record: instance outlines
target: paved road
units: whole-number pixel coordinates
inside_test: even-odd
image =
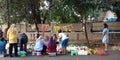
[[[81,56],[71,56],[70,54],[64,55],[60,55],[53,57],[49,57],[48,55],[42,56],[38,56],[40,57],[36,56],[32,56],[22,57],[15,57],[9,58],[11,57],[6,57],[2,58],[1,56],[0,60],[120,60],[120,51],[108,51],[107,54],[107,56],[101,56],[95,55]]]

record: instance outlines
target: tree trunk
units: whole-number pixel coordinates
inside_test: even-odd
[[[88,47],[90,45],[89,42],[87,30],[86,20],[84,23],[83,21],[84,26],[84,30],[87,43]]]
[[[39,35],[39,31],[37,19],[36,9],[35,0],[30,0],[31,2],[31,4],[32,16],[35,24],[37,35]]]
[[[7,32],[10,27],[10,21],[9,8],[9,0],[6,0],[6,14],[7,26],[3,32],[3,36],[7,41]]]
[[[9,10],[9,0],[6,0],[6,11],[7,15],[6,16],[7,24],[7,28],[11,27],[10,26],[10,21]]]

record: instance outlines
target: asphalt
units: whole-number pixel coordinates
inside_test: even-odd
[[[53,57],[47,56],[49,55],[37,56],[30,56],[32,55],[25,57],[0,57],[0,60],[120,60],[120,51],[107,51],[106,53],[108,54],[105,56],[94,55],[80,56],[81,55],[77,56],[72,56],[68,53],[67,55],[58,55]]]

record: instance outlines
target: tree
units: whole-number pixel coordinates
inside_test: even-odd
[[[46,10],[42,11],[44,17],[45,15],[46,17],[46,21],[49,22],[52,20],[56,21],[58,23],[75,23],[79,21],[79,17],[77,17],[74,13],[73,9],[71,8],[72,6],[72,2],[67,0],[47,0],[49,3],[49,8],[46,12]],[[70,5],[70,3],[71,3],[71,4]],[[69,5],[68,6],[68,4],[69,4]]]
[[[39,15],[41,15],[37,12],[39,12],[39,0],[18,0],[20,1],[16,0],[2,0],[1,2],[2,4],[0,6],[4,6],[5,7],[6,5],[6,9],[5,10],[7,14],[5,18],[7,19],[3,21],[8,22],[7,25],[8,23],[8,29],[11,23],[21,23],[19,22],[24,21],[30,23],[32,22],[30,21],[34,21],[32,23],[34,22],[36,27],[36,30],[39,34],[39,30],[37,24],[38,24],[40,19],[39,20]],[[4,11],[3,9],[2,11]],[[31,17],[32,15],[32,19]]]
[[[38,25],[37,15],[38,17],[37,13],[36,9],[37,10],[36,6],[37,8],[36,3],[37,2],[39,1],[35,0],[30,0],[31,4],[31,9],[33,17],[33,18],[36,28],[37,36],[39,33],[39,29],[37,23]]]
[[[72,1],[66,0],[44,0],[46,1],[40,0],[18,0],[20,1],[14,0],[10,0],[9,2],[10,4],[10,8],[9,6],[10,12],[10,21],[14,23],[17,23],[24,20],[25,18],[27,22],[33,21],[35,24],[37,33],[39,31],[38,28],[37,24],[38,24],[39,21],[41,24],[41,19],[42,17],[44,22],[45,21],[51,22],[49,21],[54,20],[59,23],[69,23],[67,22],[72,23],[79,22],[80,20],[80,18],[83,19],[81,20],[85,19],[85,21],[88,15],[92,15],[92,12],[90,11],[94,11],[94,8],[96,8],[95,6],[99,4],[97,2],[99,1],[94,0],[88,1],[90,0],[70,0]],[[48,10],[40,10],[41,6],[42,6],[43,8],[44,4],[45,1],[49,2],[49,6]],[[89,43],[87,35],[87,31],[85,29],[85,33],[88,43]],[[78,14],[81,15],[81,17],[77,17],[79,16],[78,15]],[[85,26],[86,28],[86,23]],[[90,12],[88,12],[89,10]],[[74,13],[78,13],[76,14]],[[27,20],[28,19],[30,20]]]
[[[115,12],[116,12],[118,19],[120,19],[120,13],[119,15],[120,9],[120,1],[118,0],[9,0],[9,1],[7,0],[6,1],[8,1],[9,5],[9,7],[7,7],[6,11],[9,10],[9,15],[8,13],[9,17],[8,16],[10,23],[18,23],[22,21],[24,21],[30,23],[35,23],[37,33],[39,31],[38,28],[37,24],[40,23],[48,23],[52,20],[56,21],[58,23],[77,23],[82,21],[83,25],[84,24],[85,30],[85,34],[88,45],[89,43],[89,42],[87,34],[86,25],[86,21],[89,15],[92,17],[97,17],[96,11],[97,12],[102,9],[105,10],[111,10]],[[0,7],[2,6],[5,6],[5,1],[6,0],[1,0],[0,2],[0,4],[1,2]],[[85,25],[83,22],[83,20],[85,20]],[[47,2],[47,5],[44,3]],[[0,11],[2,10],[3,11],[2,9],[4,9],[3,7]],[[43,8],[45,9],[41,9],[41,7]],[[4,20],[7,21],[9,20]]]
[[[85,31],[85,35],[87,42],[88,46],[89,45],[89,41],[87,32],[86,28],[87,29],[86,25],[86,21],[89,15],[95,17],[95,11],[97,11],[99,6],[99,1],[97,0],[72,0],[73,2],[73,7],[72,7],[75,11],[76,12],[78,13],[76,14],[80,14],[83,25],[85,28],[84,33]],[[84,20],[84,21],[83,22],[83,20]]]

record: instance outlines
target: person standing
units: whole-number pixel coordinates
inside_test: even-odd
[[[105,50],[106,52],[108,48],[109,38],[109,31],[108,26],[105,22],[104,25],[103,34],[102,32],[103,36],[102,42],[104,45]]]
[[[19,37],[20,43],[20,51],[26,51],[27,53],[27,47],[28,37],[25,33],[21,33],[23,34],[20,34],[20,39]]]
[[[14,49],[15,57],[16,57],[19,55],[17,54],[18,50],[18,38],[19,34],[17,28],[16,30],[15,24],[12,24],[8,30],[7,33],[8,42],[10,46],[9,47],[9,53],[10,57],[13,57],[12,51],[13,53],[13,47]]]

